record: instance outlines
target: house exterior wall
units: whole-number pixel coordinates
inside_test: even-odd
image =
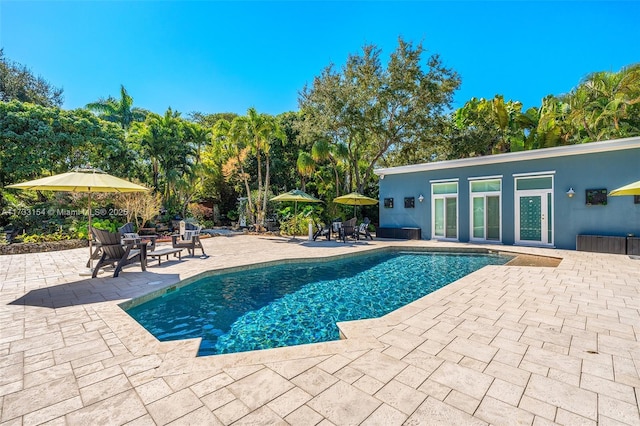
[[[514,161],[393,174],[385,174],[384,178],[379,180],[380,196],[380,227],[421,227],[423,239],[432,239],[432,205],[431,180],[441,180],[458,179],[458,241],[470,242],[470,183],[468,179],[486,176],[502,176],[501,211],[502,244],[511,245],[516,242],[515,227],[515,174],[553,172],[553,223],[554,231],[553,246],[564,249],[576,249],[576,236],[580,234],[618,236],[625,236],[630,233],[640,237],[640,204],[634,204],[634,196],[608,197],[607,205],[586,205],[586,190],[604,188],[609,191],[640,179],[640,147],[629,149],[518,161]],[[404,197],[415,197],[415,208],[404,208]],[[384,198],[394,198],[394,208],[384,208]],[[572,187],[576,195],[570,199],[566,193]],[[421,204],[418,200],[419,194],[425,198]]]

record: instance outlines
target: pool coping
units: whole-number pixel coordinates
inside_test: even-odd
[[[508,262],[502,265],[487,265],[420,298],[380,317],[340,322],[336,323],[340,336],[338,340],[223,354],[198,355],[201,338],[195,338],[166,341],[159,340],[125,311],[160,296],[174,289],[185,287],[200,279],[213,275],[230,273],[284,264],[324,262],[352,257],[364,256],[373,253],[412,251],[440,253],[460,253],[509,255],[515,258],[522,254],[515,251],[499,249],[492,247],[423,247],[395,245],[393,246],[376,247],[355,253],[311,258],[288,258],[204,271],[173,284],[154,290],[149,293],[112,305],[118,308],[120,312],[110,312],[111,320],[126,323],[126,333],[121,334],[113,330],[126,346],[135,353],[141,353],[139,343],[144,340],[146,348],[159,347],[164,352],[179,354],[168,363],[164,362],[160,365],[157,373],[170,375],[209,369],[222,369],[235,366],[273,363],[283,359],[289,360],[337,354],[347,352],[378,349],[384,346],[378,339],[381,330],[386,330],[393,327],[465,286],[468,279],[473,279],[475,274],[489,267],[508,267]],[[173,361],[185,357],[193,359],[192,364],[187,370],[182,366],[177,367]],[[541,257],[558,258],[554,256],[535,255],[527,255]],[[132,329],[136,329],[136,333],[132,335]]]

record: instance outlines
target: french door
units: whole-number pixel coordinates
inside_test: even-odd
[[[455,181],[432,181],[432,238],[437,239],[443,239],[458,240],[458,183],[456,179]]]

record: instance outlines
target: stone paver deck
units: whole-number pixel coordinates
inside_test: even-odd
[[[192,424],[396,425],[405,424],[539,425],[562,424],[640,425],[638,406],[640,390],[640,262],[625,256],[506,246],[481,247],[563,258],[557,267],[489,266],[380,319],[341,323],[345,340],[297,347],[197,358],[198,340],[160,343],[116,305],[208,270],[288,258],[342,255],[389,245],[445,247],[452,244],[422,241],[399,242],[381,241],[353,244],[326,242],[294,244],[277,237],[237,236],[202,240],[210,258],[183,258],[182,262],[169,261],[141,272],[138,266],[129,266],[116,278],[86,279],[78,275],[86,259],[87,249],[0,257],[0,425],[113,425]]]

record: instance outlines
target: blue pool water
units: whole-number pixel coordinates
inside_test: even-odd
[[[202,337],[199,355],[230,353],[335,340],[340,338],[336,322],[378,317],[390,312],[446,285],[486,265],[505,264],[511,257],[489,254],[403,252],[386,252],[320,262],[292,263],[213,275],[127,310],[130,315],[161,341]]]

